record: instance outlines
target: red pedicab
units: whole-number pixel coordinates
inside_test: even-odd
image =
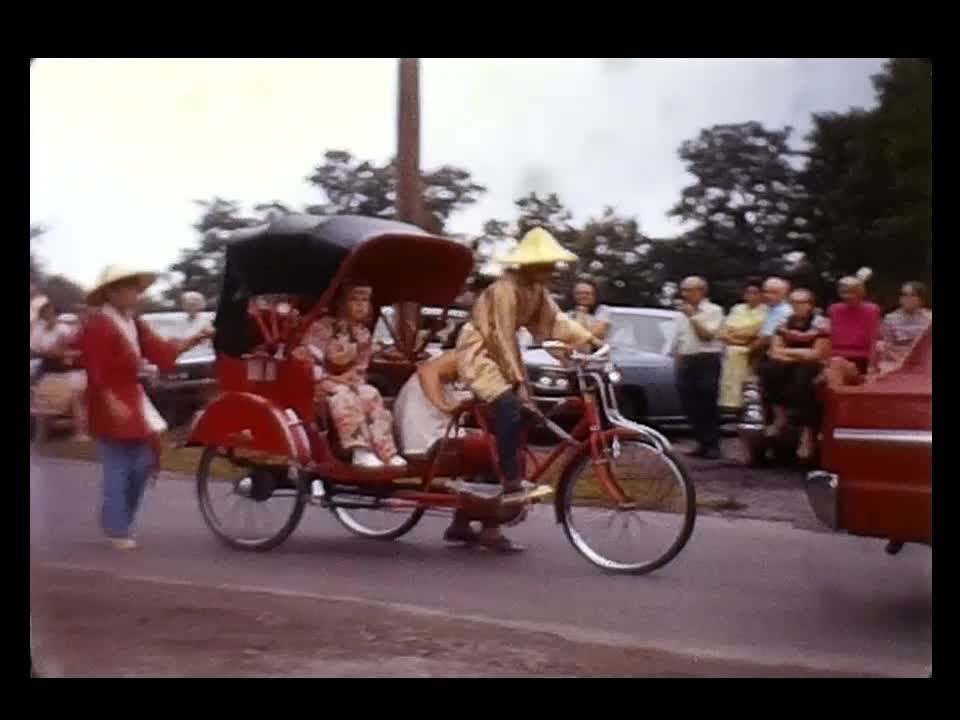
[[[367,538],[396,539],[413,529],[427,509],[446,511],[477,504],[485,486],[473,481],[480,476],[499,477],[494,440],[488,431],[484,406],[467,407],[451,422],[450,431],[425,458],[408,458],[408,468],[356,468],[341,450],[323,403],[315,403],[312,361],[293,352],[310,323],[332,308],[340,287],[349,277],[363,277],[372,287],[374,309],[403,302],[447,308],[461,291],[473,265],[471,249],[401,222],[350,216],[288,216],[259,227],[238,231],[228,248],[223,288],[216,321],[217,374],[222,393],[195,419],[186,443],[205,448],[197,472],[198,499],[205,522],[218,537],[232,547],[260,551],[274,548],[294,532],[308,503],[326,508],[351,532]],[[612,387],[617,378],[616,370],[596,357],[567,352],[577,370],[583,419],[569,435],[544,416],[539,417],[561,440],[542,462],[524,444],[525,476],[535,482],[563,456],[554,501],[556,518],[577,550],[593,563],[610,571],[646,573],[666,564],[683,548],[693,530],[696,504],[693,484],[661,434],[627,420],[618,412]],[[423,339],[408,346],[400,342],[373,360],[371,367],[402,382],[425,356]],[[631,542],[626,553],[610,552],[610,537]],[[606,543],[592,538],[591,529],[606,530]]]

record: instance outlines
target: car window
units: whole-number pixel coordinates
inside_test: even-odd
[[[380,315],[374,328],[373,337],[374,341],[386,346],[393,345],[394,341],[390,331],[395,315],[394,308],[390,306],[382,306]],[[446,325],[433,335],[430,341],[431,344],[444,343],[460,325],[468,320],[469,313],[456,309],[447,309]],[[426,329],[429,321],[434,321],[442,315],[442,308],[428,307],[421,308],[421,330]],[[392,323],[388,328],[387,322]]]
[[[611,325],[608,342],[614,347],[621,347],[664,355],[669,353],[675,330],[675,319],[669,316],[647,315],[632,313],[619,313],[607,310],[606,316]]]

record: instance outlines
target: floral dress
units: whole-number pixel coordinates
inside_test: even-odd
[[[335,317],[325,317],[312,324],[305,335],[304,343],[314,358],[318,382],[316,401],[327,403],[329,413],[337,432],[340,445],[345,450],[370,449],[383,461],[387,461],[398,454],[393,434],[392,414],[385,407],[379,391],[365,380],[373,349],[372,335],[363,324]]]

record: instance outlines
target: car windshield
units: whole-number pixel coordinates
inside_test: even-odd
[[[387,322],[393,324],[395,312],[393,307],[384,306],[374,329],[373,338],[374,342],[387,346],[394,344],[394,338],[387,326]],[[431,342],[442,342],[462,323],[468,319],[469,315],[466,311],[450,308],[447,312],[446,326],[431,338]],[[429,326],[429,321],[438,319],[444,311],[440,308],[426,306],[421,308],[421,331]]]
[[[608,337],[609,343],[615,348],[619,347],[665,355],[669,353],[674,334],[675,320],[673,316],[650,315],[635,313],[626,313],[609,310],[604,315],[611,325]]]
[[[174,338],[179,339],[184,337],[188,332],[186,314],[181,312],[173,312],[171,313],[149,313],[141,316],[157,334],[166,339]],[[181,360],[190,360],[210,357],[215,353],[211,341],[207,340],[179,356]],[[214,316],[214,312],[204,312],[199,315],[212,326]]]

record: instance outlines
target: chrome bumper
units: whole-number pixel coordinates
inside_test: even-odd
[[[818,520],[832,530],[838,530],[838,489],[839,479],[837,475],[823,471],[810,471],[805,477],[805,490],[810,504]]]

